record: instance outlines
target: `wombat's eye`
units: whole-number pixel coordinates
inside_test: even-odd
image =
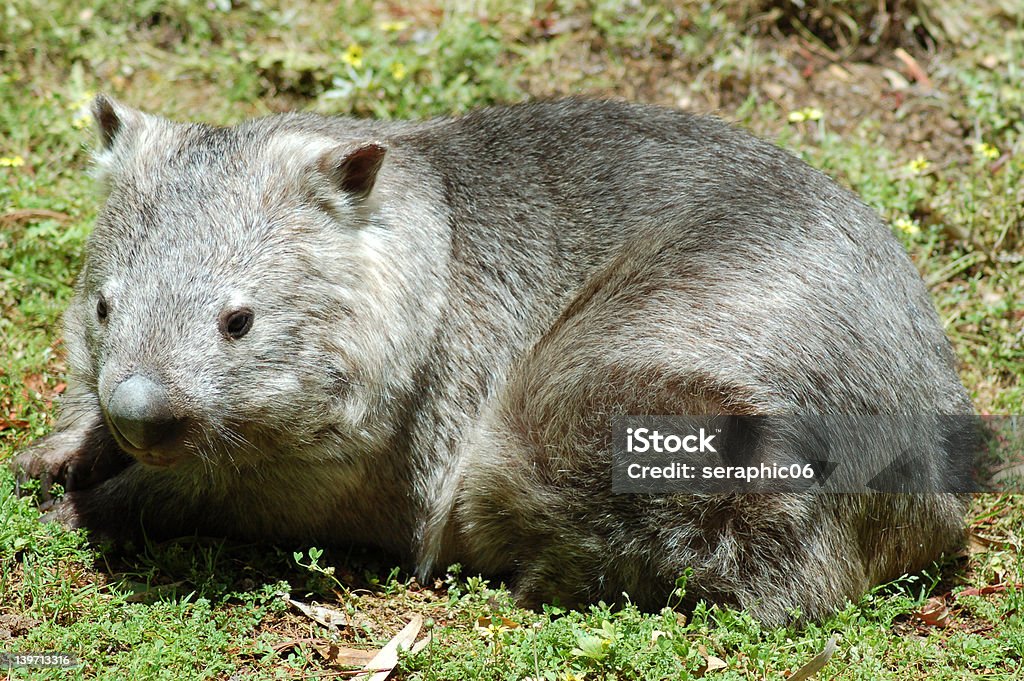
[[[223,312],[220,317],[220,331],[226,338],[236,340],[244,336],[248,333],[252,326],[254,318],[254,312],[249,308],[241,308]]]
[[[107,320],[108,312],[108,306],[104,296],[101,293],[97,302],[96,308],[96,312],[98,320],[102,322]]]

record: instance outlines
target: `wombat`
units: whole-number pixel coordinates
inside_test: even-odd
[[[623,600],[654,610],[667,604],[679,576],[690,569],[687,598],[735,605],[769,624],[830,613],[874,584],[922,568],[962,540],[964,500],[952,494],[613,494],[610,420],[614,415],[969,414],[972,410],[947,339],[916,269],[878,215],[837,184],[783,150],[710,117],[650,106],[578,99],[505,106],[421,122],[386,122],[290,113],[223,127],[169,122],[100,96],[91,107],[100,133],[94,166],[106,196],[64,325],[70,384],[55,432],[15,458],[23,474],[63,483],[67,492],[50,515],[108,536],[171,537],[195,533],[279,542],[366,543],[404,558],[425,578],[453,563],[507,582],[525,605]],[[942,476],[950,440],[938,429],[917,434],[926,475]],[[792,435],[781,428],[761,439],[784,452]]]

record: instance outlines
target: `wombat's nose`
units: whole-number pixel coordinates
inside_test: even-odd
[[[171,437],[178,431],[179,421],[174,418],[166,389],[158,383],[144,376],[135,374],[122,381],[115,389],[107,406],[107,414],[119,434],[134,447],[140,450],[148,450]]]

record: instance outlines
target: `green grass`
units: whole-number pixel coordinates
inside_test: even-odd
[[[161,115],[226,123],[286,108],[382,117],[422,117],[496,102],[580,92],[712,110],[774,139],[846,184],[889,219],[927,282],[962,363],[962,376],[981,412],[1020,413],[1024,397],[1024,126],[1024,26],[1004,13],[969,15],[976,41],[958,33],[946,2],[916,2],[878,35],[854,29],[877,12],[877,3],[807,3],[808,10],[786,2],[627,4],[614,2],[464,3],[461,11],[417,1],[401,12],[398,4],[245,1],[104,3],[12,0],[0,22],[0,160],[0,241],[0,461],[48,430],[63,378],[59,323],[98,203],[87,174],[90,134],[80,115],[90,94],[103,90]],[[646,616],[632,608],[531,612],[516,609],[506,591],[469,574],[419,586],[371,552],[326,554],[314,570],[297,565],[291,549],[197,542],[153,546],[128,555],[88,548],[80,534],[38,523],[34,501],[13,497],[13,479],[0,467],[0,651],[71,651],[86,663],[77,671],[16,670],[12,678],[327,678],[335,670],[317,649],[329,638],[349,647],[378,648],[415,612],[428,618],[431,642],[421,653],[402,657],[401,675],[417,679],[572,679],[690,678],[704,674],[724,679],[787,678],[836,635],[839,648],[819,677],[847,679],[1019,678],[1024,671],[1024,560],[1021,553],[1024,499],[1010,494],[977,498],[971,547],[933,571],[878,589],[825,622],[764,630],[742,613],[702,606],[685,618],[671,610]],[[353,626],[333,632],[292,611],[279,596],[285,590],[298,600],[328,602],[349,614]],[[913,619],[931,595],[941,596],[951,612],[949,627],[939,628]],[[925,67],[933,89],[898,83],[911,77],[893,51],[900,45]],[[811,109],[822,114],[791,121],[791,113]],[[973,596],[966,588],[1011,586]]]

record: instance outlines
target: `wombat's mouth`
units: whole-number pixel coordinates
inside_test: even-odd
[[[171,467],[179,463],[183,457],[179,452],[171,453],[152,451],[135,451],[125,450],[132,456],[141,463],[159,467]]]
[[[161,467],[171,467],[190,457],[191,453],[186,445],[186,427],[182,427],[172,436],[165,438],[158,443],[145,448],[141,448],[134,445],[129,440],[108,417],[106,420],[108,428],[120,449],[141,463]]]

